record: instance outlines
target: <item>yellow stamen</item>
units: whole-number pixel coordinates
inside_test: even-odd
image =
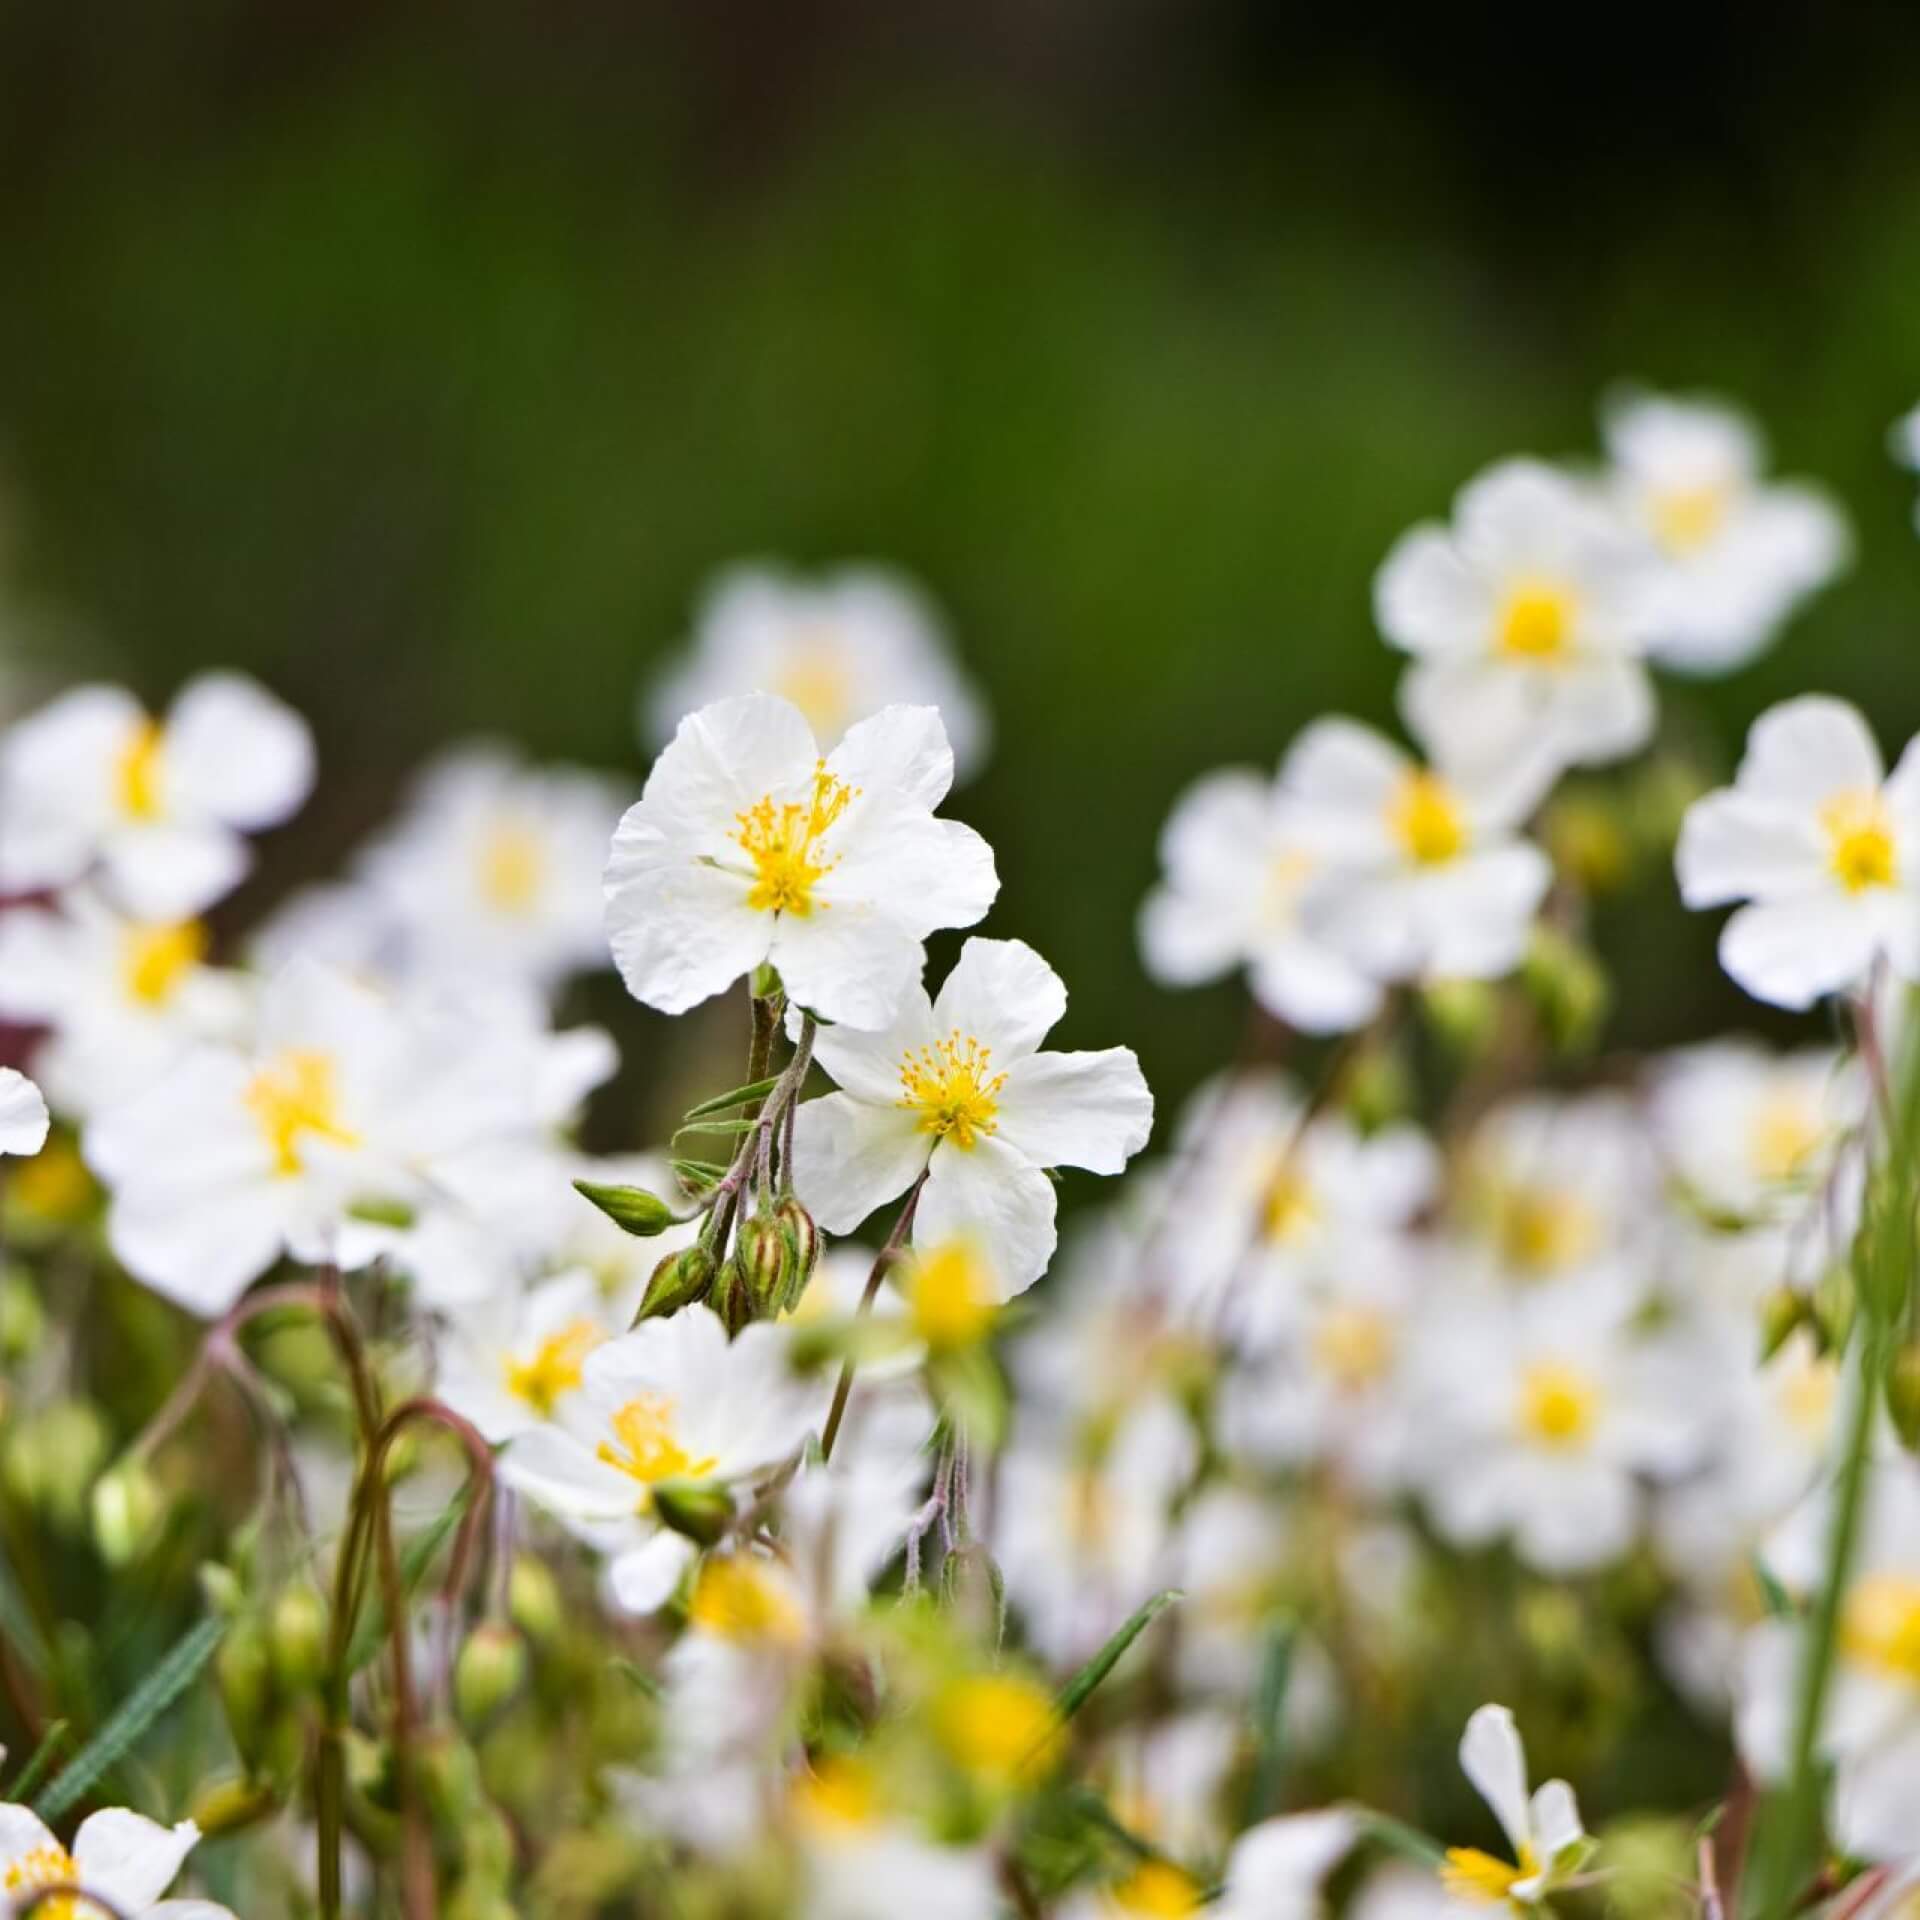
[[[1819,1115],[1802,1100],[1783,1095],[1765,1101],[1753,1118],[1749,1138],[1749,1158],[1754,1174],[1766,1181],[1785,1182],[1804,1174],[1820,1149],[1826,1134]]]
[[[1655,537],[1671,554],[1682,555],[1693,553],[1710,543],[1723,527],[1730,505],[1729,489],[1721,483],[1708,483],[1663,489],[1652,496],[1649,511]]]
[[[1890,819],[1878,793],[1840,795],[1821,808],[1820,820],[1828,835],[1830,869],[1846,890],[1854,893],[1893,885],[1897,875],[1897,860]]]
[[[72,1856],[56,1844],[33,1848],[8,1862],[0,1879],[0,1889],[11,1895],[79,1881],[79,1868]],[[39,1920],[91,1920],[104,1912],[97,1904],[72,1894],[45,1899],[32,1909]]]
[[[121,977],[129,997],[151,1007],[165,1006],[182,980],[203,960],[209,943],[206,929],[198,920],[167,924],[141,924],[128,927],[122,937]]]
[[[774,678],[771,690],[789,701],[802,712],[816,736],[825,740],[842,732],[849,715],[853,692],[852,679],[843,651],[830,626],[794,645]]]
[[[1850,1659],[1871,1666],[1912,1685],[1920,1686],[1920,1579],[1910,1575],[1884,1574],[1865,1577],[1857,1582],[1847,1597],[1841,1631],[1841,1648]]]
[[[1121,1913],[1154,1916],[1158,1920],[1178,1920],[1201,1911],[1204,1891],[1192,1877],[1170,1862],[1145,1859],[1130,1875],[1107,1890],[1107,1902],[1112,1909]]]
[[[1571,648],[1575,609],[1572,593],[1562,585],[1549,581],[1529,581],[1516,586],[1506,597],[1500,613],[1496,645],[1500,654],[1532,663],[1555,663],[1565,658]]]
[[[38,1155],[23,1160],[10,1172],[7,1199],[37,1223],[68,1224],[84,1218],[92,1209],[98,1190],[74,1142],[62,1134],[51,1139]]]
[[[960,1681],[949,1687],[935,1708],[935,1727],[942,1744],[961,1768],[989,1783],[1007,1785],[1038,1772],[1056,1756],[1060,1745],[1060,1722],[1051,1695],[1035,1682],[1015,1674],[991,1674]]]
[[[997,1302],[992,1276],[976,1249],[964,1239],[946,1242],[915,1261],[909,1269],[904,1288],[914,1330],[931,1349],[948,1351],[971,1346],[984,1336],[994,1321]]]
[[[1266,1190],[1262,1210],[1262,1223],[1265,1239],[1276,1245],[1296,1244],[1308,1236],[1320,1218],[1320,1208],[1310,1185],[1293,1163],[1294,1156],[1289,1154],[1274,1175]]]
[[[1356,1305],[1336,1306],[1320,1316],[1313,1331],[1312,1350],[1315,1363],[1344,1392],[1357,1393],[1379,1383],[1391,1368],[1395,1345],[1393,1328],[1386,1315],[1373,1308]]]
[[[859,791],[845,785],[820,762],[816,768],[809,804],[786,803],[776,806],[770,794],[736,817],[739,828],[734,837],[753,862],[757,879],[748,896],[748,905],[757,910],[787,912],[803,918],[814,910],[813,888],[836,863],[817,843],[840,818]]]
[[[1491,1904],[1508,1899],[1515,1883],[1538,1872],[1538,1864],[1530,1849],[1522,1848],[1520,1864],[1510,1864],[1476,1848],[1449,1848],[1440,1875],[1443,1885],[1451,1895],[1474,1903]]]
[[[879,1782],[869,1763],[851,1756],[829,1754],[814,1761],[811,1771],[796,1780],[791,1798],[798,1813],[812,1825],[829,1829],[868,1826],[878,1818],[884,1804]]]
[[[1453,861],[1465,851],[1469,838],[1467,825],[1456,798],[1446,782],[1429,770],[1410,773],[1401,783],[1388,808],[1388,824],[1408,856],[1420,865],[1440,865]]]
[[[939,1042],[904,1055],[900,1064],[901,1106],[920,1112],[919,1130],[950,1141],[962,1150],[971,1150],[979,1136],[997,1131],[997,1102],[1007,1075],[991,1073],[992,1050],[955,1030]]]
[[[359,1136],[340,1122],[335,1065],[326,1054],[313,1050],[293,1049],[256,1074],[245,1090],[244,1099],[273,1151],[276,1172],[286,1177],[302,1172],[301,1142],[310,1135],[350,1150],[360,1144]]]
[[[129,818],[146,822],[158,818],[161,811],[161,757],[164,737],[161,725],[149,718],[143,718],[120,751],[116,768],[116,795],[120,809]]]
[[[1533,1279],[1564,1271],[1592,1254],[1598,1243],[1601,1231],[1593,1210],[1581,1197],[1556,1188],[1517,1186],[1508,1193],[1501,1208],[1497,1234],[1505,1261],[1520,1273]]]
[[[481,895],[488,905],[505,914],[523,915],[533,910],[546,883],[548,863],[543,841],[531,828],[518,822],[502,821],[488,834],[479,852],[478,883]]]
[[[683,1478],[698,1479],[713,1471],[717,1458],[693,1459],[674,1436],[675,1401],[663,1394],[642,1394],[615,1411],[610,1422],[615,1439],[598,1444],[597,1458],[639,1482],[649,1492],[659,1481]]]
[[[1600,1408],[1600,1391],[1589,1375],[1560,1361],[1538,1361],[1528,1366],[1522,1374],[1519,1419],[1524,1435],[1555,1451],[1576,1451],[1590,1439]]]
[[[795,1644],[805,1636],[799,1609],[767,1569],[737,1555],[709,1559],[702,1565],[689,1606],[689,1618],[695,1626],[714,1636],[741,1642]]]
[[[509,1356],[505,1366],[506,1389],[544,1418],[550,1417],[561,1397],[581,1385],[585,1358],[606,1336],[602,1328],[587,1318],[574,1320],[544,1338],[526,1360]]]
[[[1777,1402],[1790,1427],[1809,1439],[1818,1439],[1829,1427],[1838,1388],[1838,1369],[1831,1357],[1817,1357],[1804,1352],[1794,1358],[1784,1358],[1775,1365],[1779,1375]]]

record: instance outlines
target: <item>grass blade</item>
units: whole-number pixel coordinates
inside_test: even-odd
[[[1063,1722],[1071,1718],[1105,1679],[1132,1644],[1159,1613],[1184,1596],[1180,1590],[1169,1588],[1156,1594],[1140,1607],[1063,1688],[1055,1703],[1058,1719]]]
[[[468,1504],[465,1492],[453,1500],[423,1531],[410,1540],[398,1558],[402,1593],[409,1598],[418,1590],[437,1555],[459,1523]],[[346,1672],[350,1676],[364,1669],[376,1656],[387,1634],[383,1600],[376,1585],[363,1606],[347,1655]]]
[[[7,1790],[9,1798],[15,1803],[24,1804],[47,1773],[68,1729],[69,1721],[59,1718],[50,1724],[19,1774]]]
[[[1255,1765],[1249,1787],[1243,1825],[1253,1825],[1268,1817],[1278,1805],[1285,1752],[1283,1718],[1291,1676],[1295,1637],[1294,1624],[1283,1617],[1270,1626],[1257,1685],[1249,1708],[1256,1749]]]

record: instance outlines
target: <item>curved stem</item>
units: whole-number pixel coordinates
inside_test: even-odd
[[[910,1190],[885,1244],[876,1258],[856,1311],[856,1318],[864,1318],[869,1312],[888,1269],[898,1257],[910,1233],[919,1198],[927,1177],[927,1170],[923,1169]],[[830,1459],[845,1412],[856,1369],[856,1359],[850,1353],[840,1373],[821,1440],[823,1462]]]

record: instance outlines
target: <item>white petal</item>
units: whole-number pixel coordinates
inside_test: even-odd
[[[643,1544],[614,1557],[607,1568],[607,1589],[618,1606],[630,1615],[651,1615],[667,1604],[698,1549],[682,1536],[663,1529]]]
[[[106,1809],[89,1816],[79,1828],[71,1851],[84,1885],[103,1894],[128,1913],[143,1912],[165,1892],[200,1836],[198,1826],[189,1819],[169,1828],[125,1809]]]
[[[970,926],[983,917],[998,892],[999,881],[991,848],[980,834],[958,822],[895,812],[882,817],[868,816],[860,823],[865,831],[851,831],[837,864],[817,885],[814,898],[833,912],[877,911],[922,937],[937,929]]]
[[[266,1183],[224,1190],[159,1181],[121,1188],[114,1194],[108,1218],[108,1238],[117,1259],[140,1281],[195,1315],[209,1320],[227,1311],[284,1250],[290,1223],[283,1197]]]
[[[1488,583],[1464,562],[1446,529],[1423,525],[1402,536],[1377,573],[1374,586],[1375,621],[1388,641],[1414,654],[1464,653],[1484,649],[1492,635],[1492,604]]]
[[[1877,789],[1882,780],[1883,765],[1878,745],[1857,708],[1830,696],[1808,695],[1780,703],[1763,714],[1753,725],[1735,780],[1741,792],[1811,814],[1836,793]]]
[[[1249,932],[1244,913],[1224,918],[1210,903],[1165,886],[1152,892],[1143,904],[1138,921],[1138,937],[1143,959],[1150,976],[1167,986],[1196,985],[1219,977],[1246,957]]]
[[[233,830],[214,821],[142,824],[119,829],[102,847],[105,889],[134,916],[147,921],[177,921],[194,917],[233,890],[250,870],[251,855],[244,840]]]
[[[1460,1743],[1459,1757],[1462,1770],[1490,1807],[1516,1851],[1530,1840],[1529,1808],[1524,1750],[1510,1710],[1496,1703],[1483,1706],[1470,1717]]]
[[[1676,851],[1676,869],[1683,901],[1691,908],[1706,908],[1745,898],[1763,899],[1816,886],[1826,872],[1827,858],[1814,814],[1756,801],[1738,789],[1721,789],[1698,800],[1685,814]]]
[[[891,705],[850,727],[827,760],[831,770],[850,786],[861,789],[868,797],[897,796],[931,813],[951,788],[955,764],[940,709],[930,706]]]
[[[1039,1167],[1073,1166],[1108,1175],[1118,1174],[1145,1144],[1152,1127],[1153,1101],[1132,1049],[1116,1048],[1094,1052],[1032,1054],[1012,1064],[999,1103],[997,1136]]]
[[[13,1068],[0,1068],[0,1154],[33,1155],[44,1145],[49,1129],[49,1115],[45,1101],[36,1084]]]
[[[1348,1031],[1367,1022],[1379,1008],[1380,990],[1376,983],[1328,946],[1301,934],[1270,941],[1255,955],[1249,982],[1255,997],[1268,1012],[1302,1032],[1319,1034]]]
[[[921,1130],[915,1114],[897,1105],[882,1106],[835,1093],[803,1104],[796,1115],[794,1146],[796,1192],[823,1229],[831,1233],[851,1232],[877,1208],[906,1191],[927,1163],[934,1139]]]
[[[1249,1901],[1248,1913],[1256,1912],[1260,1899],[1290,1903],[1317,1886],[1352,1846],[1357,1832],[1353,1817],[1341,1809],[1329,1809],[1269,1819],[1246,1830],[1234,1844],[1226,1869],[1227,1898]]]
[[[954,1029],[992,1049],[994,1068],[1001,1070],[1034,1051],[1064,1013],[1068,994],[1058,974],[1026,942],[975,937],[967,941],[933,1004],[935,1030],[944,1034]]]
[[[901,1064],[903,1058],[935,1040],[937,1034],[931,1004],[918,982],[908,992],[887,1027],[872,1031],[833,1026],[819,1027],[815,1039],[815,1058],[842,1088],[868,1102],[891,1107],[902,1097]],[[794,1016],[789,1016],[790,1037],[797,1030]]]
[[[1056,1198],[1052,1182],[1021,1155],[992,1136],[980,1136],[969,1151],[945,1142],[933,1156],[915,1217],[916,1243],[929,1246],[954,1238],[972,1238],[998,1282],[1003,1298],[1022,1292],[1042,1275],[1054,1251]]]
[[[23,1857],[59,1845],[56,1835],[25,1805],[0,1803],[0,1870]],[[0,1885],[4,1885],[4,1872],[0,1871]]]
[[[748,885],[737,875],[691,861],[671,868],[651,867],[637,871],[623,862],[621,837],[617,835],[607,879],[607,920],[614,961],[631,994],[662,1012],[679,1013],[722,991],[766,959],[775,929],[775,916],[747,906]]]
[[[1585,1837],[1573,1789],[1564,1780],[1554,1779],[1545,1783],[1533,1794],[1530,1810],[1535,1850],[1543,1866],[1549,1866],[1569,1848]]]
[[[1315,806],[1378,815],[1412,767],[1408,757],[1379,731],[1343,717],[1318,720],[1299,735],[1282,762],[1281,780],[1288,792]]]
[[[1866,977],[1878,946],[1875,923],[1857,904],[1830,897],[1802,896],[1740,908],[1726,923],[1719,944],[1719,959],[1730,977],[1754,998],[1782,1007],[1802,1011],[1824,995],[1858,985]]]
[[[1834,1840],[1847,1854],[1878,1861],[1912,1861],[1916,1833],[1920,1833],[1920,1726],[1910,1725],[1898,1738],[1872,1752],[1848,1759],[1837,1769],[1834,1787]]]
[[[13,727],[0,745],[0,885],[10,892],[31,891],[77,879],[94,855],[102,836],[123,818],[115,790],[122,758],[146,724],[145,710],[124,689],[89,685],[67,693]]]
[[[757,693],[715,702],[686,717],[653,766],[634,816],[670,841],[692,844],[710,853],[720,851],[734,830],[736,816],[770,793],[799,793],[809,787],[818,757],[813,735],[801,713],[789,703],[770,694]]]
[[[250,678],[230,672],[199,676],[181,692],[168,714],[164,734],[164,779],[169,798],[186,810],[251,832],[281,823],[303,803],[314,782],[314,745],[310,730],[301,716]]]
[[[779,914],[768,954],[793,1002],[827,1020],[866,1031],[886,1028],[919,983],[926,955],[920,937],[902,923],[862,905],[840,902],[803,915]]]
[[[232,1910],[218,1903],[198,1898],[185,1898],[160,1902],[146,1910],[140,1920],[239,1920]]]

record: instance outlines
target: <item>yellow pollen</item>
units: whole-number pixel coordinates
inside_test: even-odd
[[[756,878],[747,903],[756,910],[786,912],[802,918],[813,911],[813,888],[835,863],[817,844],[859,792],[845,785],[820,762],[815,769],[811,799],[807,804],[786,803],[776,806],[770,794],[736,817],[738,830],[733,837],[754,863]]]
[[[509,1357],[504,1368],[507,1391],[543,1417],[550,1417],[561,1396],[581,1385],[585,1357],[606,1338],[602,1329],[592,1321],[581,1317],[545,1337],[527,1360]]]
[[[1911,1685],[1920,1686],[1920,1579],[1910,1575],[1885,1574],[1866,1577],[1857,1582],[1847,1599],[1841,1631],[1841,1647],[1849,1659],[1872,1666]]]
[[[1449,1848],[1439,1875],[1447,1892],[1458,1898],[1481,1904],[1493,1904],[1507,1899],[1515,1883],[1538,1872],[1538,1864],[1530,1848],[1522,1848],[1519,1865],[1511,1864],[1476,1848]]]
[[[548,862],[542,840],[529,826],[505,820],[493,827],[481,847],[478,862],[478,885],[486,904],[505,914],[523,915],[533,910],[545,886]]]
[[[992,1275],[976,1249],[964,1239],[946,1242],[913,1263],[904,1284],[914,1330],[930,1349],[953,1350],[973,1345],[989,1330],[995,1317],[996,1301]]]
[[[1542,1361],[1527,1366],[1521,1379],[1519,1423],[1526,1436],[1553,1450],[1576,1451],[1590,1438],[1599,1411],[1600,1394],[1591,1377],[1562,1362]]]
[[[146,717],[138,725],[121,750],[116,767],[116,795],[121,811],[130,818],[142,821],[157,820],[161,811],[160,779],[163,730],[155,720]]]
[[[151,1007],[165,1006],[180,983],[204,958],[209,942],[204,926],[196,920],[169,924],[145,924],[128,927],[122,938],[121,972],[124,989],[131,998]]]
[[[1394,1351],[1393,1329],[1386,1315],[1374,1308],[1342,1304],[1321,1315],[1314,1329],[1311,1348],[1317,1365],[1344,1392],[1355,1393],[1377,1384],[1390,1370]]]
[[[1051,1695],[1032,1680],[1013,1674],[993,1674],[960,1681],[949,1687],[935,1708],[935,1727],[941,1743],[961,1768],[989,1783],[1007,1785],[1041,1771],[1056,1756],[1060,1743],[1060,1722]]]
[[[1175,1920],[1199,1912],[1203,1904],[1202,1889],[1192,1877],[1170,1862],[1145,1859],[1130,1875],[1107,1890],[1107,1902],[1112,1909],[1121,1913],[1154,1916],[1159,1920]]]
[[[1505,1199],[1497,1234],[1505,1261],[1522,1274],[1536,1278],[1564,1271],[1590,1255],[1598,1244],[1599,1228],[1592,1209],[1576,1195],[1545,1187],[1516,1187]]]
[[[1506,596],[1500,615],[1496,645],[1502,655],[1532,663],[1551,663],[1563,660],[1570,650],[1574,620],[1574,602],[1571,593],[1560,584],[1544,581],[1530,581],[1517,586]]]
[[[73,1857],[56,1844],[31,1849],[8,1862],[0,1879],[0,1889],[12,1894],[78,1882],[79,1868]],[[91,1920],[105,1912],[96,1903],[72,1894],[44,1900],[32,1910],[40,1920]]]
[[[765,1568],[737,1556],[709,1559],[702,1565],[689,1606],[689,1618],[694,1625],[714,1636],[741,1642],[795,1644],[803,1638],[803,1624],[796,1606]]]
[[[683,1478],[699,1479],[712,1471],[717,1462],[713,1456],[695,1461],[675,1439],[673,1426],[675,1403],[669,1396],[643,1393],[617,1410],[610,1421],[615,1439],[599,1443],[597,1457],[640,1483],[649,1492],[659,1481]]]
[[[1837,1365],[1829,1358],[1804,1355],[1781,1364],[1778,1403],[1790,1426],[1809,1438],[1818,1438],[1829,1425],[1838,1386]]]
[[[10,1175],[6,1197],[36,1222],[67,1224],[85,1217],[92,1207],[98,1190],[74,1143],[66,1136],[56,1136],[35,1156],[23,1160]]]
[[[1805,1173],[1823,1143],[1824,1131],[1818,1115],[1810,1110],[1805,1102],[1788,1096],[1778,1096],[1764,1102],[1753,1117],[1749,1138],[1749,1157],[1753,1172],[1763,1180],[1785,1182]]]
[[[1466,850],[1469,832],[1457,801],[1447,783],[1430,771],[1417,771],[1405,777],[1388,807],[1388,824],[1408,856],[1420,865],[1443,865],[1457,858]]]
[[[882,1793],[871,1765],[851,1756],[830,1754],[816,1759],[810,1772],[798,1778],[792,1791],[796,1810],[811,1824],[821,1827],[859,1827],[871,1824],[882,1811]]]
[[[1687,486],[1673,487],[1657,491],[1651,499],[1649,511],[1655,538],[1673,555],[1693,554],[1711,542],[1724,525],[1730,504],[1729,490],[1722,484],[1710,482]]]
[[[1830,869],[1846,890],[1854,893],[1893,885],[1897,876],[1897,861],[1891,825],[1882,800],[1876,792],[1838,795],[1821,809],[1820,820],[1828,836]]]
[[[1295,1244],[1307,1237],[1319,1220],[1320,1210],[1310,1185],[1291,1163],[1293,1156],[1289,1153],[1268,1184],[1262,1204],[1262,1225],[1265,1238],[1276,1245]]]
[[[795,644],[775,676],[771,690],[789,701],[803,713],[816,735],[824,739],[842,732],[850,710],[853,690],[852,680],[845,657],[830,626]]]
[[[901,1106],[919,1111],[919,1131],[949,1140],[962,1150],[971,1150],[979,1136],[997,1131],[997,1101],[1006,1081],[1006,1075],[991,1073],[991,1049],[955,1030],[939,1042],[904,1055],[900,1063]]]
[[[1078,1544],[1091,1550],[1111,1537],[1113,1526],[1113,1502],[1097,1472],[1089,1467],[1076,1472],[1069,1486],[1067,1516],[1071,1537]]]
[[[359,1146],[359,1136],[340,1122],[335,1068],[329,1056],[315,1050],[293,1049],[253,1076],[245,1091],[244,1100],[273,1151],[276,1172],[286,1177],[302,1172],[301,1142],[310,1135],[349,1149]]]

